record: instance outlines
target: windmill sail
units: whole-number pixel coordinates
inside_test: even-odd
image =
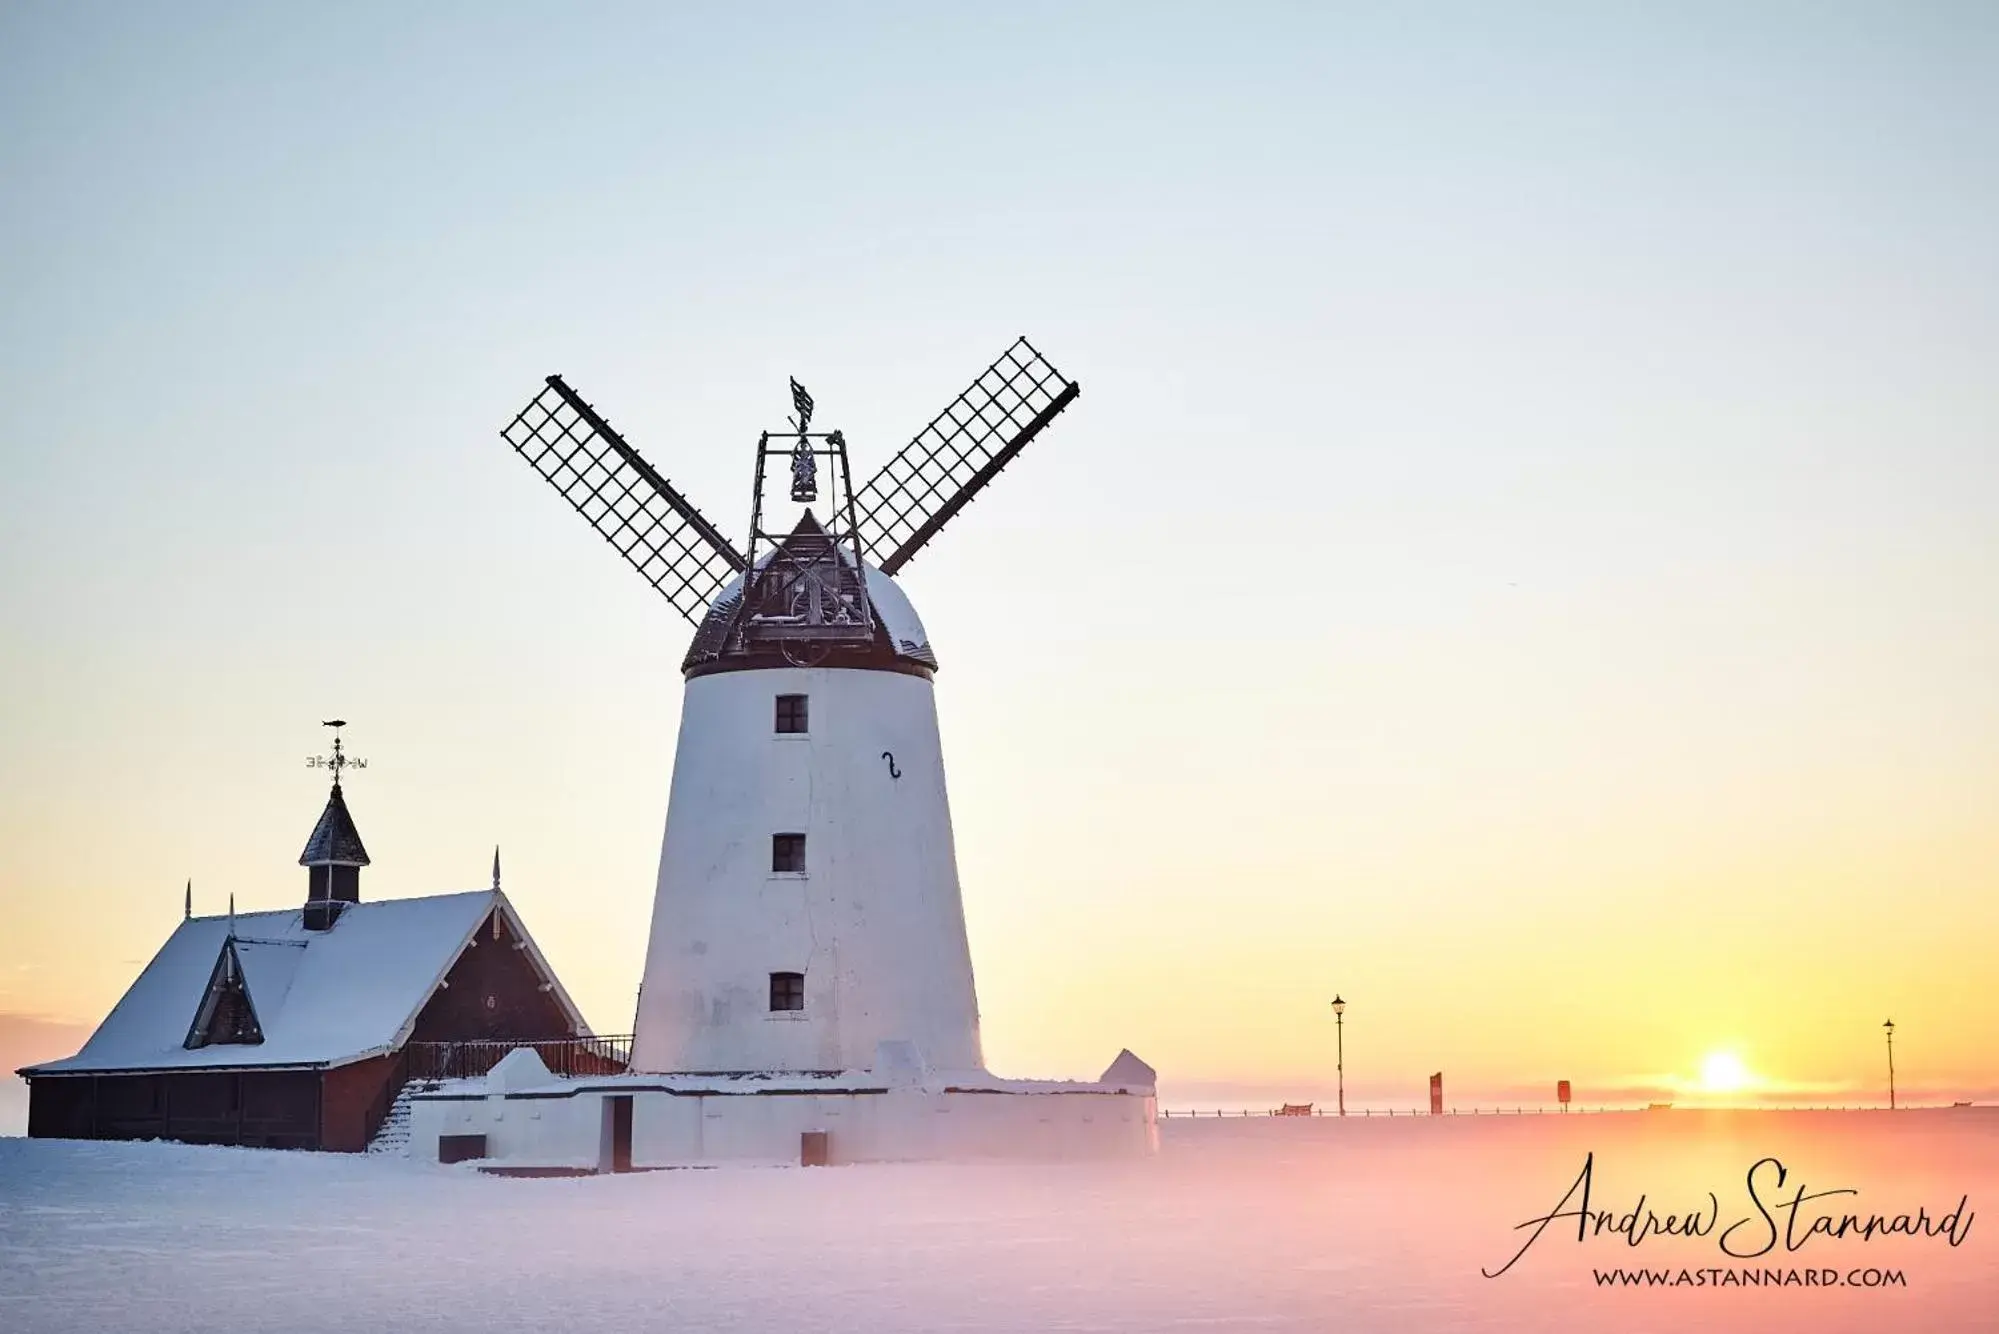
[[[746,562],[729,541],[683,496],[560,378],[551,374],[544,389],[500,434],[656,589],[689,620],[699,624],[711,603]]]
[[[1079,385],[1066,379],[1021,337],[857,493],[858,528],[866,558],[892,577],[1079,394]]]

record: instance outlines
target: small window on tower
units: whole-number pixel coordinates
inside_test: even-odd
[[[776,696],[775,715],[775,732],[782,734],[802,734],[808,732],[808,697],[803,694],[783,694]]]
[[[806,871],[805,852],[805,835],[800,833],[781,833],[773,835],[772,854],[772,873],[784,873],[801,874]]]
[[[790,1011],[804,1011],[804,977],[802,973],[792,972],[772,972],[770,976],[770,1008],[771,1012]]]

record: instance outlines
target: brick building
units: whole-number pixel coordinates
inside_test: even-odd
[[[499,886],[497,853],[492,887],[474,892],[361,902],[358,876],[369,860],[337,780],[299,863],[308,869],[307,895],[298,908],[184,919],[77,1055],[20,1070],[30,1085],[29,1135],[39,1137],[177,1140],[198,1143],[354,1151],[366,1148],[411,1074],[411,1052],[440,1044],[566,1041],[588,1035],[588,1028]]]

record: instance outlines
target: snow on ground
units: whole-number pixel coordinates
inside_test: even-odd
[[[1982,1330],[1999,1306],[1999,1114],[1983,1111],[1898,1114],[1660,1114],[1421,1120],[1168,1120],[1156,1161],[1089,1165],[933,1165],[680,1171],[569,1180],[510,1180],[405,1160],[177,1146],[0,1140],[0,1329],[15,1334],[106,1330],[432,1330],[755,1331],[1272,1330],[1537,1332],[1544,1329],[1773,1331]],[[1967,1192],[1977,1219],[1961,1247],[1937,1241],[1816,1242],[1799,1254],[1750,1264],[1903,1267],[1906,1289],[1598,1289],[1590,1268],[1635,1264],[1697,1268],[1726,1263],[1709,1239],[1655,1238],[1635,1249],[1608,1235],[1583,1244],[1550,1230],[1507,1275],[1483,1279],[1521,1243],[1514,1224],[1553,1209],[1593,1151],[1597,1206],[1628,1210],[1641,1190],[1659,1210],[1703,1205],[1713,1189],[1727,1214],[1747,1214],[1741,1175],[1763,1154],[1779,1154],[1813,1190],[1852,1186],[1870,1208],[1951,1208]]]

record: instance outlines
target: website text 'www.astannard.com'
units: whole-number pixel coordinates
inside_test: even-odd
[[[1828,1268],[1746,1268],[1710,1267],[1670,1269],[1591,1269],[1598,1287],[1908,1287],[1904,1272],[1898,1269],[1858,1268],[1844,1271]]]

